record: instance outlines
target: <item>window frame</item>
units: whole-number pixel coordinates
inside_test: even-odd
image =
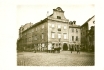
[[[72,36],[72,41],[74,41],[74,36]]]
[[[61,25],[59,23],[58,25],[58,29],[61,29]]]
[[[52,32],[51,34],[51,38],[55,38],[55,32]]]
[[[63,36],[64,39],[67,39],[67,33],[64,33]]]
[[[42,32],[42,39],[44,39],[44,34]]]
[[[58,33],[58,39],[62,38],[61,37],[61,33]]]
[[[74,32],[74,28],[72,28],[72,32]]]
[[[76,36],[76,41],[78,41],[78,36]]]
[[[37,28],[36,26],[36,30],[37,32]]]
[[[53,28],[56,26],[53,24],[50,26]]]
[[[68,26],[64,25],[64,29],[67,29],[67,27]]]
[[[33,40],[37,40],[37,35],[36,34],[34,38],[36,39]]]
[[[42,25],[42,29],[44,29],[44,25]]]

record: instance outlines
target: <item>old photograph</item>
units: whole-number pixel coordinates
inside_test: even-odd
[[[67,5],[25,5],[17,5],[16,10],[17,8],[17,16],[18,32],[18,36],[16,44],[17,45],[16,49],[17,53],[17,66],[95,66],[95,5],[93,4],[71,4]]]

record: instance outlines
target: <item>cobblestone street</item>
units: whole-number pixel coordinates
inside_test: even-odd
[[[72,55],[70,51],[62,51],[59,53],[54,53],[40,52],[35,53],[33,52],[21,52],[17,53],[17,65],[20,66],[94,66],[94,53],[82,52],[79,54],[76,53],[78,52],[73,52]]]

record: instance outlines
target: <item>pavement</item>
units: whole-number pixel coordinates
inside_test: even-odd
[[[78,53],[75,51],[71,53],[70,51],[62,51],[59,53],[54,53],[40,52],[35,53],[33,52],[18,52],[17,55],[17,66],[94,66],[94,53],[90,52],[80,52],[80,54],[76,54]]]

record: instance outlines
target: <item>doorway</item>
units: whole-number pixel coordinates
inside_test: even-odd
[[[63,49],[64,51],[68,50],[68,47],[66,43],[63,44]]]

